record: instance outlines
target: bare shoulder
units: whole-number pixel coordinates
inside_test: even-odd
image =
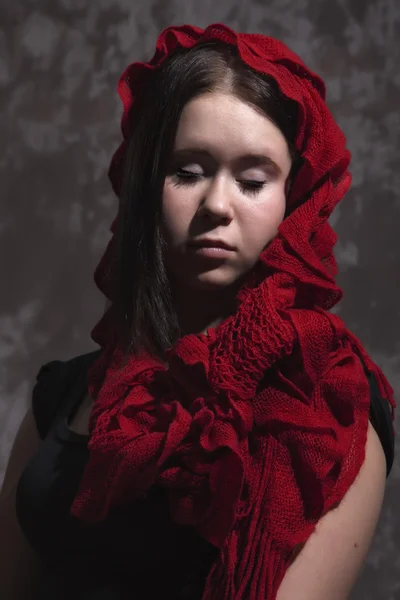
[[[339,505],[328,513],[321,519],[316,528],[287,571],[277,594],[277,600],[292,600],[295,596],[297,600],[346,600],[357,579],[373,539],[380,514],[384,497],[386,480],[386,461],[379,437],[369,422],[365,460],[356,479]]]
[[[33,413],[30,407],[26,413],[19,427],[14,440],[5,474],[0,497],[2,499],[10,493],[14,488],[23,470],[29,461],[38,449],[41,440],[37,429]]]
[[[2,593],[2,597],[12,600],[20,600],[32,597],[32,591],[36,582],[42,573],[43,565],[40,559],[33,551],[20,528],[16,512],[15,498],[19,479],[24,469],[39,447],[40,439],[32,411],[30,408],[23,419],[16,435],[10,456],[0,496],[0,577]]]

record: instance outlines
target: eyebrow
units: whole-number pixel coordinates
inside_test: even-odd
[[[247,168],[251,166],[268,166],[278,173],[282,171],[281,167],[267,154],[253,153],[250,152],[242,155],[233,161],[236,167]],[[204,159],[214,159],[211,153],[204,149],[192,147],[194,148],[186,148],[175,150],[173,150],[173,160],[200,157]]]

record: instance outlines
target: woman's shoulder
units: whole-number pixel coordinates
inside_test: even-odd
[[[36,376],[36,382],[32,391],[32,410],[39,434],[43,440],[47,433],[57,414],[61,408],[71,388],[77,380],[84,376],[92,362],[100,355],[101,351],[95,351],[88,353],[82,354],[66,360],[53,360],[48,362],[41,366]]]
[[[368,369],[361,356],[357,352],[357,356],[361,363],[367,380],[369,385],[370,409],[369,414],[369,420],[378,436],[385,454],[387,467],[387,476],[389,476],[394,461],[395,443],[395,438],[390,404],[382,395],[380,391],[377,379],[373,372]],[[289,382],[291,390],[300,398],[309,398],[316,384],[307,374],[304,368],[303,359],[300,346],[296,346],[291,356],[287,359],[280,362],[278,368],[278,374],[279,378]]]
[[[387,476],[389,476],[394,461],[395,443],[395,439],[391,409],[387,400],[383,398],[380,392],[377,380],[372,372],[366,372],[370,387],[370,421],[376,432],[379,438],[385,454],[387,469]]]

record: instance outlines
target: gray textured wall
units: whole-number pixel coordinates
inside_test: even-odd
[[[119,128],[120,106],[115,90],[118,76],[130,61],[151,57],[158,32],[166,25],[192,23],[203,27],[218,20],[240,30],[265,33],[280,38],[327,80],[330,106],[344,130],[353,154],[352,171],[354,178],[352,190],[331,220],[340,237],[336,252],[341,270],[340,282],[346,292],[338,312],[384,370],[397,391],[400,383],[399,289],[400,173],[398,166],[400,123],[400,0],[201,0],[141,0],[12,0],[0,0],[0,99],[1,137],[0,163],[2,188],[0,209],[1,269],[0,328],[0,480],[4,469],[13,437],[27,404],[35,373],[46,359],[65,358],[94,348],[88,332],[103,311],[104,301],[92,282],[92,273],[109,238],[108,228],[117,207],[105,174],[109,160],[120,139]],[[388,482],[385,503],[376,537],[353,600],[394,600],[400,598],[400,518],[398,513],[400,464],[397,459]]]

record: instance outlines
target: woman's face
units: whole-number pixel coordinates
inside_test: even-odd
[[[285,189],[291,166],[289,150],[283,134],[270,120],[255,109],[232,95],[214,92],[201,96],[189,102],[182,112],[163,192],[163,230],[167,245],[165,257],[169,274],[178,285],[203,290],[215,290],[230,286],[242,278],[256,264],[263,249],[276,235],[278,226],[283,220],[286,206]]]

